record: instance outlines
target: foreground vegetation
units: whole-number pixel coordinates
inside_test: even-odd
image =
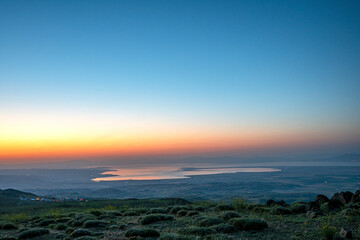
[[[247,202],[242,199],[235,199],[231,202],[214,202],[210,201],[190,202],[180,199],[139,200],[134,199],[124,200],[96,200],[85,202],[68,202],[40,203],[36,202],[1,206],[0,225],[0,239],[4,240],[17,239],[73,239],[82,240],[105,239],[149,239],[170,240],[205,239],[325,239],[344,239],[349,238],[360,239],[360,201],[358,191],[355,195],[347,193],[336,194],[330,199],[319,194],[311,203],[295,202],[289,205],[282,201],[268,201],[265,205]]]

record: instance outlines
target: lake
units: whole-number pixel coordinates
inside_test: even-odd
[[[219,174],[230,173],[257,173],[272,172],[281,171],[281,169],[273,168],[267,168],[253,167],[249,168],[237,167],[203,167],[199,168],[193,167],[187,167],[165,166],[159,166],[155,167],[128,168],[122,168],[112,169],[108,171],[103,172],[104,177],[100,177],[91,179],[96,182],[105,181],[134,180],[151,180],[172,179],[176,179],[189,178],[190,176],[207,175]]]

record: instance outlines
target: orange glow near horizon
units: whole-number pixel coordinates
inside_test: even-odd
[[[129,136],[121,138],[112,136],[105,137],[81,138],[45,139],[14,139],[10,140],[2,139],[0,141],[1,152],[0,153],[0,161],[6,162],[6,160],[29,159],[71,158],[76,157],[82,158],[121,155],[168,154],[206,152],[211,152],[231,150],[246,150],[260,148],[273,148],[281,146],[292,146],[310,144],[318,141],[320,139],[313,137],[309,138],[297,136],[265,135],[255,134],[223,135],[211,133],[200,133],[195,134],[190,133],[177,135]]]
[[[0,163],[15,163],[23,161],[47,161],[54,159],[87,158],[127,155],[176,154],[189,153],[205,153],[222,152],[237,150],[266,149],[281,147],[306,146],[319,143],[331,143],[332,139],[339,139],[339,135],[322,132],[306,131],[300,129],[292,131],[273,127],[263,128],[248,125],[244,127],[230,125],[223,127],[207,125],[177,125],[172,122],[146,118],[147,122],[134,121],[141,118],[129,118],[125,120],[118,117],[97,118],[90,116],[65,117],[61,118],[61,114],[54,114],[49,116],[16,116],[0,119],[4,123],[0,127]]]

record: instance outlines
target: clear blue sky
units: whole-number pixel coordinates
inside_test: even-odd
[[[351,146],[346,150],[357,150],[360,140],[360,1],[102,1],[0,1],[0,121],[9,125],[15,129],[19,123],[22,127],[30,127],[27,118],[43,116],[49,114],[80,115],[84,117],[122,118],[119,124],[125,125],[133,119],[140,119],[143,129],[153,128],[154,123],[147,123],[144,119],[165,125],[163,132],[191,129],[203,128],[217,136],[223,132],[241,135],[247,129],[259,137],[263,131],[269,136],[282,136],[299,139],[300,144],[312,140],[333,138],[331,144],[341,147]],[[11,138],[13,130],[7,130],[7,138]],[[11,125],[13,118],[17,118],[17,124]],[[14,138],[22,138],[14,133]]]

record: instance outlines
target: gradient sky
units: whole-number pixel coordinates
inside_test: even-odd
[[[93,157],[139,154],[228,152],[233,151],[292,149],[342,152],[360,150],[360,1],[149,1],[0,1],[0,164],[20,160],[34,161],[39,159]]]

